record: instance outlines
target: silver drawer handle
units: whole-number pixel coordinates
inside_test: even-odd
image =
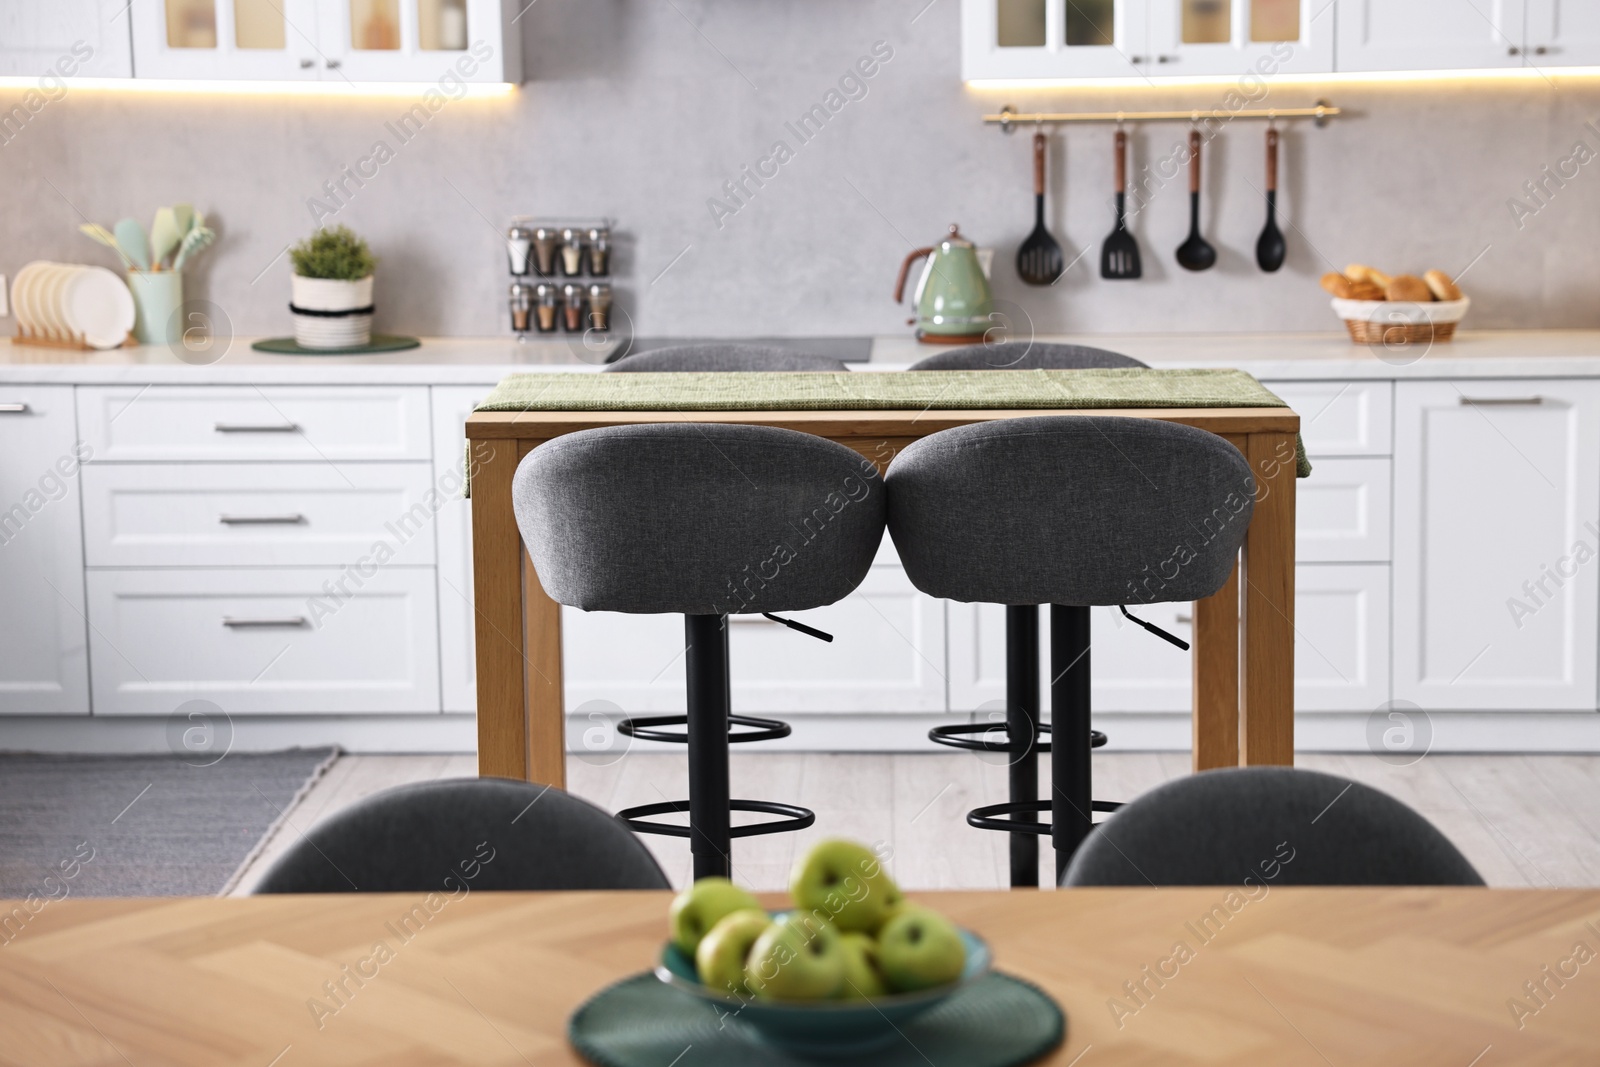
[[[235,516],[223,514],[219,516],[219,522],[226,525],[295,525],[302,524],[306,521],[304,516],[300,514],[253,516]]]
[[[0,414],[25,414],[29,412],[31,407],[26,403],[0,403]]]
[[[303,616],[297,616],[281,618],[237,619],[225,616],[222,621],[222,625],[229,628],[300,628],[308,625],[308,620]]]
[[[1193,624],[1193,616],[1190,614],[1179,614],[1174,617],[1174,621],[1179,624]]]
[[[292,433],[299,432],[300,428],[296,423],[260,425],[216,423],[214,432],[223,433]]]
[[[1501,398],[1485,397],[1473,398],[1475,397],[1460,396],[1460,404],[1464,406],[1504,406],[1527,405],[1541,405],[1544,401],[1543,396],[1509,397]]]

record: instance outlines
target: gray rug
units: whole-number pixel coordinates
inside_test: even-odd
[[[226,889],[283,817],[337,756],[336,748],[318,748],[259,754],[230,753],[212,765],[199,766],[178,756],[66,756],[0,753],[0,898],[20,899],[28,897],[213,895]]]

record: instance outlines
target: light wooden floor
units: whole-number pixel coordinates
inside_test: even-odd
[[[893,851],[892,871],[904,886],[917,889],[1000,888],[1005,884],[1005,835],[968,828],[962,816],[970,807],[1005,800],[1005,768],[974,755],[737,754],[732,763],[733,795],[801,804],[817,811],[817,824],[808,830],[735,841],[735,880],[758,889],[783,889],[795,853],[823,836],[845,836],[869,843],[886,842]],[[1301,754],[1296,765],[1358,780],[1398,797],[1431,819],[1495,886],[1600,886],[1600,756],[1432,755],[1409,767],[1395,768],[1367,755]],[[245,895],[272,861],[320,819],[381,789],[414,781],[475,774],[475,756],[342,756],[305,797],[240,882],[237,892]],[[569,789],[609,810],[684,797],[687,768],[683,756],[634,753],[606,767],[568,758]],[[1095,754],[1096,797],[1127,800],[1168,779],[1188,773],[1188,753]],[[677,886],[686,882],[690,869],[687,840],[649,835],[645,839]]]

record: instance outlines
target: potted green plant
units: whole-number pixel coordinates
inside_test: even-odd
[[[352,348],[368,344],[373,313],[373,273],[375,260],[367,243],[344,225],[320,230],[289,249],[293,268],[291,309],[295,319],[295,339],[302,347],[320,349]]]

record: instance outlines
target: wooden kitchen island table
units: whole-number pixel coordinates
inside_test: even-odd
[[[140,900],[75,898],[50,903],[6,929],[0,963],[0,1061],[19,1067],[448,1067],[549,1067],[582,1063],[565,1039],[567,1019],[580,1004],[607,985],[650,968],[667,934],[668,893],[455,893]],[[1275,888],[1255,883],[1251,900],[1237,887],[912,894],[990,941],[998,968],[1048,992],[1066,1014],[1065,1042],[1039,1062],[1060,1067],[1229,1064],[1489,1067],[1513,1064],[1593,1064],[1600,1045],[1600,892],[1592,890],[1374,889]],[[693,1048],[660,1057],[659,1066],[695,1067]],[[714,1009],[684,996],[683,1012],[703,1012],[715,1037]],[[935,1067],[959,1067],[928,1047],[921,1051]],[[27,914],[24,905],[0,902],[0,915]],[[1299,848],[1316,848],[1316,827],[1309,826]]]
[[[1172,421],[1216,433],[1234,444],[1251,464],[1255,497],[1253,516],[1233,578],[1220,592],[1194,606],[1193,762],[1196,770],[1242,764],[1293,764],[1293,703],[1295,482],[1308,468],[1296,448],[1300,417],[1244,372],[1208,370],[1110,370],[1098,371],[692,374],[530,374],[508,379],[466,422],[471,479],[480,773],[564,786],[565,752],[560,607],[545,594],[523,547],[513,510],[512,480],[520,459],[541,443],[577,430],[640,423],[740,423],[780,427],[822,436],[851,447],[884,471],[899,449],[926,435],[975,422],[1047,415],[1109,415]],[[1152,575],[1165,562],[1151,560]]]

